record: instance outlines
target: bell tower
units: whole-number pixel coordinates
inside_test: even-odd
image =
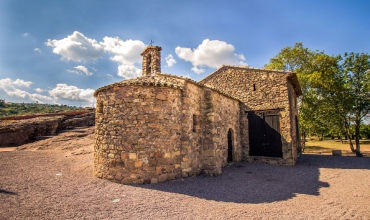
[[[150,76],[154,75],[159,72],[161,72],[161,52],[162,48],[158,46],[151,46],[153,45],[149,46],[141,53],[142,59],[142,76]]]

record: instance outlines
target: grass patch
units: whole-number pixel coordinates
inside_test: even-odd
[[[355,154],[351,152],[350,147],[348,143],[343,143],[343,145],[340,141],[334,140],[325,140],[321,141],[313,140],[308,140],[310,141],[306,142],[306,146],[304,150],[304,153],[312,153],[327,154],[331,154],[333,149],[334,150],[341,150],[342,154],[353,155]],[[370,155],[370,144],[365,143],[367,144],[360,144],[360,148],[362,153],[364,153],[364,155]]]

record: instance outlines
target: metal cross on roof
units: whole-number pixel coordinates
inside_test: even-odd
[[[154,42],[154,41],[151,40],[150,45],[151,47]]]

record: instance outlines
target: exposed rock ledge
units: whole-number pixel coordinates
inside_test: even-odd
[[[0,147],[7,147],[18,146],[31,141],[41,136],[47,136],[54,135],[61,130],[70,129],[74,127],[91,126],[95,124],[95,112],[74,116],[65,116],[43,117],[22,120],[8,121],[0,121]]]

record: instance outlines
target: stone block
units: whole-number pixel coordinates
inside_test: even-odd
[[[332,155],[335,156],[342,156],[342,154],[341,150],[332,150]]]
[[[156,99],[160,100],[164,100],[162,101],[166,100],[167,100],[167,99],[166,95],[162,93],[158,93],[156,96]]]
[[[151,182],[149,183],[153,184],[158,183],[158,178],[151,178]]]
[[[204,166],[203,164],[203,169],[206,170],[212,170],[216,169],[216,166],[210,165],[205,164]]]
[[[134,160],[138,159],[137,158],[137,154],[135,153],[129,153],[129,159]]]
[[[153,121],[158,119],[158,115],[152,114],[150,114],[147,116],[149,120]]]
[[[188,172],[192,171],[192,168],[191,167],[187,167],[189,168],[182,169],[182,172],[190,173]]]
[[[162,166],[156,166],[155,171],[156,169],[157,173],[161,173],[162,169]]]
[[[119,172],[117,172],[115,176],[116,181],[117,180],[121,180],[122,178],[121,173]]]
[[[168,180],[174,180],[176,177],[176,173],[169,173],[168,176]]]
[[[188,163],[186,162],[181,162],[181,168],[184,169],[188,167]]]
[[[216,154],[215,150],[205,150],[203,153],[204,156],[210,157],[214,157]]]
[[[149,162],[148,158],[146,157],[145,157],[141,159],[142,162],[146,164],[150,163]]]
[[[148,165],[152,167],[158,166],[157,165],[157,160],[155,159],[149,159],[148,161]]]
[[[153,128],[159,128],[159,124],[151,123],[150,124],[149,122],[148,127]]]
[[[159,174],[158,181],[160,182],[164,182],[168,180],[168,174],[161,174],[160,176]]]
[[[191,99],[189,98],[183,98],[183,103],[186,104],[190,104],[191,103]]]
[[[121,180],[122,185],[123,184],[127,184],[125,185],[130,184],[134,183],[133,182],[132,180],[128,178],[125,178]]]
[[[173,129],[181,129],[181,126],[178,124],[172,124],[171,127]]]
[[[142,161],[135,161],[135,165],[133,165],[137,168],[143,167],[141,166],[143,165]]]
[[[176,151],[172,153],[172,157],[180,156],[180,151]]]

